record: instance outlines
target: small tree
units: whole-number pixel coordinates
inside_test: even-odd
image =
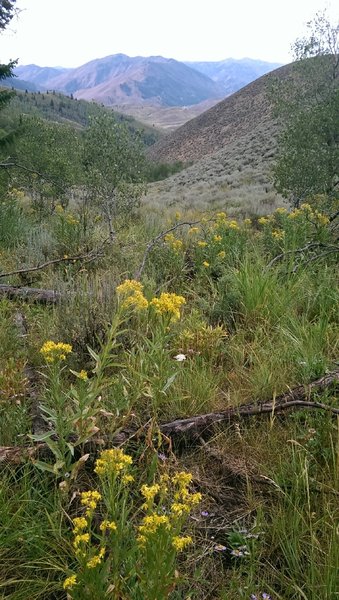
[[[294,45],[294,54],[297,61],[291,78],[276,88],[274,96],[276,108],[287,124],[280,138],[278,159],[274,168],[274,180],[277,191],[297,205],[305,198],[317,194],[325,194],[330,198],[335,195],[339,180],[339,25],[332,26],[324,13],[315,15],[315,19],[308,24],[309,35],[296,41]]]
[[[62,124],[50,122],[34,117],[23,118],[16,145],[15,154],[15,162],[17,166],[15,173],[17,183],[25,187],[32,196],[33,204],[40,215],[51,212],[57,200],[65,205],[68,201],[68,192],[72,186],[81,182],[81,138],[72,128]]]
[[[117,122],[113,114],[107,112],[91,119],[90,124],[85,133],[84,146],[84,162],[87,184],[91,192],[92,199],[100,206],[108,226],[111,240],[115,238],[116,221],[120,217],[126,219],[139,204],[144,188],[145,161],[142,143],[138,137],[133,137],[125,124]]]

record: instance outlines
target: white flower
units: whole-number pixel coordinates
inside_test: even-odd
[[[186,360],[186,355],[182,354],[179,354],[175,356],[174,359],[175,360],[179,362],[181,362],[185,360]]]

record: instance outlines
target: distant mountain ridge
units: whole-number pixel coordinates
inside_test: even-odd
[[[59,67],[40,67],[36,65],[18,66],[14,72],[19,78],[32,83],[41,91],[54,89],[78,98],[97,101],[107,106],[114,106],[120,104],[137,106],[150,105],[162,107],[182,107],[196,105],[205,101],[221,99],[259,76],[275,68],[277,64],[247,59],[238,60],[232,59],[216,62],[206,62],[186,63],[160,56],[142,57],[130,57],[124,54],[117,54],[93,60],[77,68],[67,69]]]
[[[195,69],[209,77],[223,88],[225,95],[229,95],[237,91],[244,86],[265,74],[282,66],[282,63],[275,63],[247,58],[239,59],[228,58],[224,60],[212,62],[185,62],[185,64]]]

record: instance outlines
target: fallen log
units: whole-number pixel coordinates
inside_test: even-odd
[[[230,407],[220,412],[215,412],[172,421],[167,423],[159,424],[158,428],[161,433],[169,437],[187,435],[201,441],[201,434],[215,425],[225,422],[229,422],[243,418],[262,415],[273,415],[291,409],[323,410],[335,415],[339,415],[339,409],[310,399],[313,392],[321,393],[331,386],[339,383],[339,370],[334,370],[321,378],[307,385],[302,385],[292,389],[287,392],[276,397],[270,402],[249,403],[235,407]],[[34,460],[42,451],[46,451],[49,447],[44,442],[28,447],[0,447],[0,463],[18,464],[27,460]],[[101,448],[105,445],[121,445],[145,430],[145,425],[140,428],[121,430],[109,438],[97,440],[93,438],[85,446],[85,451]]]
[[[38,303],[45,304],[56,304],[61,298],[61,294],[54,290],[49,290],[37,288],[24,287],[0,284],[0,297],[2,296],[7,297],[11,299],[16,299],[31,300]]]

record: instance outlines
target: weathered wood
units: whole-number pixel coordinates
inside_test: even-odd
[[[47,304],[54,304],[58,302],[61,298],[61,294],[54,290],[50,290],[35,288],[15,286],[0,284],[0,297],[2,296],[7,297],[11,299],[16,299],[31,300],[38,303]]]
[[[199,441],[201,434],[215,425],[253,416],[270,415],[293,409],[324,410],[334,415],[339,415],[339,409],[319,402],[312,401],[310,395],[314,392],[321,393],[331,386],[339,383],[339,369],[327,374],[323,377],[307,385],[302,385],[292,389],[268,402],[250,403],[236,407],[230,407],[221,412],[214,412],[183,419],[179,419],[158,425],[160,432],[169,437],[180,435],[194,437]],[[30,447],[0,447],[0,463],[10,463],[17,464],[26,460],[31,460],[35,458],[43,451],[47,449],[47,444],[40,443]],[[140,430],[140,436],[145,427],[121,430],[116,434],[104,440],[96,441],[93,437],[85,447],[85,450],[95,451],[96,446],[102,448],[103,442],[107,445],[120,445],[126,443],[131,437],[135,437]]]

